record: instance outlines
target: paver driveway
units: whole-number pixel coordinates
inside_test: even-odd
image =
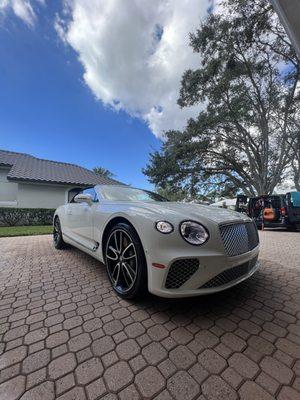
[[[282,400],[300,399],[300,233],[266,232],[262,232],[262,269],[253,278],[235,288],[214,296],[182,300],[166,300],[152,297],[141,303],[123,301],[112,292],[102,264],[73,248],[63,251],[54,251],[50,236],[0,239],[0,400],[42,400],[63,399],[147,399],[233,399],[266,400],[274,398]]]

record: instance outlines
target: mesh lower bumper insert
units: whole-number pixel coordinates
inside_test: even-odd
[[[183,285],[199,268],[199,263],[198,259],[194,259],[190,258],[191,259],[182,259],[174,261],[170,266],[165,285],[166,289],[177,289]]]
[[[258,257],[255,257],[255,258],[246,263],[226,270],[217,275],[213,278],[200,287],[199,289],[212,288],[219,287],[225,285],[246,275],[255,267]]]

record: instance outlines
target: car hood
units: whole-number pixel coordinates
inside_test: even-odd
[[[244,214],[220,208],[188,203],[168,202],[136,202],[134,207],[147,211],[151,213],[159,214],[160,218],[178,219],[182,220],[187,219],[203,222],[208,221],[216,223],[237,222],[249,221],[251,219]]]

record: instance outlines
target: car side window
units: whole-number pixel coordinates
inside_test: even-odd
[[[98,198],[97,194],[94,188],[89,188],[85,189],[81,192],[84,194],[88,194],[92,196],[93,202],[97,202],[99,201]]]

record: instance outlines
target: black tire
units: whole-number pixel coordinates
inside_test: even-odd
[[[148,294],[147,283],[147,266],[144,251],[138,235],[131,225],[124,223],[119,223],[112,227],[107,236],[107,239],[104,246],[104,256],[108,277],[115,292],[121,297],[125,299],[141,298]]]
[[[54,247],[57,249],[63,249],[67,247],[67,245],[64,241],[62,235],[62,233],[60,221],[58,217],[56,217],[54,221],[53,230],[53,239]]]

